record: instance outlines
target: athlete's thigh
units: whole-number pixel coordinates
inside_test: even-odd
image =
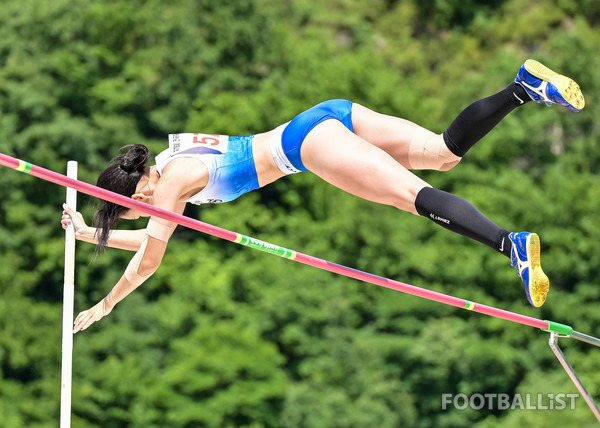
[[[350,131],[341,123],[336,120],[326,120],[315,127],[306,137],[301,148],[301,155],[304,165],[312,172],[331,184],[358,197],[380,203],[395,206],[400,209],[415,213],[414,202],[418,191],[429,185],[413,174],[382,149],[366,141]]]
[[[405,119],[376,112],[359,104],[353,103],[352,110],[352,120],[355,133],[360,137],[383,150],[407,168],[411,168],[408,160],[411,141],[415,141],[427,139],[432,139],[441,142],[441,135],[432,132],[425,128]]]

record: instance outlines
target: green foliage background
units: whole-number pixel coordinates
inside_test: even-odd
[[[326,98],[345,97],[382,112],[401,116],[441,133],[465,106],[506,86],[526,58],[533,57],[578,80],[588,104],[581,114],[531,103],[513,113],[471,151],[459,167],[447,173],[421,172],[432,185],[465,197],[507,230],[536,230],[542,237],[545,268],[553,283],[547,304],[538,311],[527,305],[517,276],[507,260],[481,245],[452,234],[423,219],[351,197],[308,174],[292,176],[226,205],[189,209],[186,214],[235,231],[376,274],[524,314],[572,325],[579,331],[600,337],[600,258],[600,204],[598,99],[600,95],[600,3],[594,0],[287,0],[108,0],[4,0],[0,9],[0,152],[64,173],[68,159],[78,160],[81,180],[92,182],[121,145],[140,140],[158,154],[170,132],[249,134],[270,129]],[[102,321],[74,339],[73,427],[491,427],[592,426],[594,418],[581,398],[573,410],[522,411],[442,409],[442,394],[577,393],[548,347],[546,333],[343,278],[193,232],[179,230],[157,274]],[[63,233],[59,223],[65,189],[5,168],[0,170],[0,427],[55,427],[59,422],[63,254]],[[105,295],[121,275],[131,254],[116,249],[94,260],[92,245],[78,242],[75,310],[85,310]],[[566,354],[593,395],[600,398],[600,359],[596,348],[563,341]],[[91,220],[95,201],[82,195],[78,201],[86,219]]]

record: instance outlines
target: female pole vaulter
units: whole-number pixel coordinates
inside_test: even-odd
[[[549,281],[542,269],[540,259],[540,241],[537,234],[528,232],[511,232],[497,225],[464,199],[432,187],[410,171],[427,169],[447,171],[456,166],[471,147],[490,131],[510,112],[532,100],[549,105],[557,103],[573,111],[583,110],[585,102],[579,87],[572,79],[554,72],[537,61],[529,59],[520,68],[514,81],[498,93],[474,102],[461,112],[443,134],[436,134],[405,119],[381,114],[347,100],[328,100],[308,109],[283,125],[262,134],[235,137],[203,134],[169,134],[169,148],[157,155],[155,165],[148,167],[149,152],[143,144],[124,146],[125,151],[111,161],[109,167],[100,174],[97,186],[167,210],[181,214],[187,202],[197,204],[229,202],[243,194],[271,183],[289,174],[310,171],[331,184],[358,197],[425,217],[451,231],[480,242],[510,259],[523,283],[528,302],[535,307],[543,306],[549,289]],[[99,252],[107,246],[135,251],[134,255],[121,278],[105,298],[90,309],[80,313],[74,322],[74,333],[85,329],[111,312],[115,305],[149,278],[159,266],[176,224],[156,217],[150,218],[146,229],[131,231],[112,229],[118,219],[136,219],[146,214],[109,202],[105,202],[96,214],[97,228],[88,227],[80,214],[68,208],[63,212],[62,227],[73,224],[78,239],[97,244]]]

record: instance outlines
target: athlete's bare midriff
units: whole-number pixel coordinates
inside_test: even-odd
[[[277,166],[271,153],[270,146],[270,140],[274,131],[270,131],[263,133],[254,135],[252,142],[252,148],[255,164],[257,176],[260,187],[262,187],[277,180],[285,175]]]

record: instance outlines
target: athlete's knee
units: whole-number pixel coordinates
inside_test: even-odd
[[[418,170],[428,169],[432,170],[447,171],[451,169],[459,163],[461,158],[450,151],[445,143],[441,134],[436,134],[430,133],[425,135],[421,135],[417,138],[413,138],[410,143],[409,150],[409,162],[411,169]]]
[[[417,197],[421,190],[426,187],[430,187],[427,183],[419,181],[419,182],[412,186],[398,189],[395,196],[394,203],[391,204],[398,209],[411,213],[415,215],[420,215],[417,208],[416,203]]]

